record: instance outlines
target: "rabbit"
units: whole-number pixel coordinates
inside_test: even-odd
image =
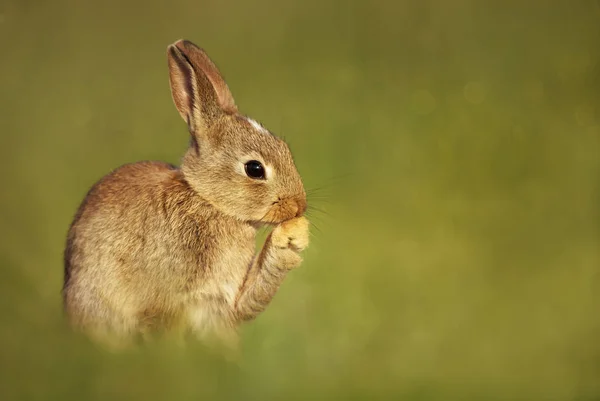
[[[302,264],[301,252],[309,245],[309,222],[304,215],[307,208],[306,193],[288,145],[256,121],[239,113],[231,93],[221,74],[204,50],[187,40],[180,40],[167,47],[170,88],[175,107],[187,125],[192,140],[178,167],[163,162],[145,161],[123,165],[102,178],[90,189],[76,213],[68,232],[64,258],[64,282],[62,293],[65,313],[72,327],[104,343],[124,341],[150,333],[179,329],[200,339],[217,338],[234,344],[239,338],[238,329],[242,323],[253,320],[268,306],[288,272]],[[274,227],[260,251],[256,252],[256,231],[263,226]]]

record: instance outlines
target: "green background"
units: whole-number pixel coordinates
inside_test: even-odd
[[[0,5],[0,154],[2,177],[0,205],[0,400],[319,400],[468,400],[591,400],[600,397],[600,9],[599,1],[354,0],[232,1],[1,0]],[[188,145],[187,129],[172,104],[168,85],[166,45],[184,37],[204,47],[222,70],[241,110],[289,141],[307,188],[317,188],[312,199],[313,239],[302,267],[290,275],[268,310],[243,330],[243,362],[231,365],[193,342],[184,347],[164,340],[143,348],[112,355],[68,331],[61,311],[62,254],[67,228],[88,187],[110,170],[126,162],[155,159],[177,163]]]

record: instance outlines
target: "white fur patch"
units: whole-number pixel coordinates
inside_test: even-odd
[[[222,291],[228,304],[233,305],[237,294],[238,289],[236,285],[232,283],[225,283],[221,285],[221,287]]]
[[[247,118],[247,121],[257,130],[261,132],[267,133],[268,131],[260,124],[256,121],[250,118]]]

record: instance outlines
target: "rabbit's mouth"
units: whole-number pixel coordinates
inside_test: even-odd
[[[280,198],[273,202],[268,211],[261,220],[262,223],[269,224],[278,224],[282,222],[293,218],[302,216],[306,210],[307,206],[305,197],[296,196],[290,197]]]

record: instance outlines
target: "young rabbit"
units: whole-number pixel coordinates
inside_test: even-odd
[[[93,186],[80,206],[69,231],[66,245],[63,296],[66,313],[74,326],[101,340],[127,339],[137,334],[177,327],[192,331],[202,337],[214,335],[235,340],[238,324],[254,318],[266,308],[289,270],[301,264],[300,252],[309,245],[308,222],[303,215],[307,206],[305,191],[288,146],[255,121],[240,114],[228,87],[216,67],[203,50],[185,39],[167,47],[171,92],[176,107],[188,126],[192,141],[179,168],[162,162],[140,162],[122,166],[106,176]],[[260,252],[255,255],[255,239],[258,228],[263,225],[275,226]]]

